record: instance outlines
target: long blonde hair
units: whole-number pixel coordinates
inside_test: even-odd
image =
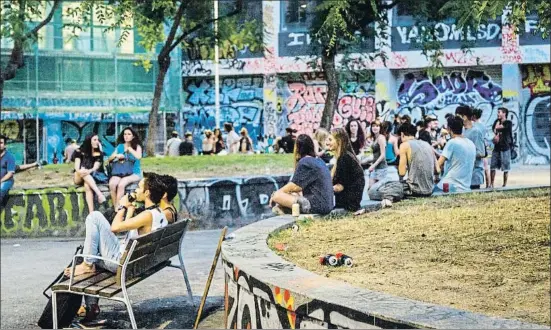
[[[329,132],[326,129],[322,128],[318,128],[314,134],[314,138],[318,143],[321,149],[326,149],[323,147],[325,144],[325,142],[328,136],[329,136]]]
[[[345,129],[341,128],[336,128],[331,131],[332,136],[336,143],[335,157],[337,161],[333,167],[331,171],[332,178],[333,176],[334,178],[337,168],[338,161],[342,155],[348,151],[352,154],[354,154],[350,140],[349,136]],[[353,158],[357,161],[356,157]]]

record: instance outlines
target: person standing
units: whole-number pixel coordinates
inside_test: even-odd
[[[229,154],[233,154],[238,153],[240,136],[239,138],[239,136],[235,131],[232,123],[228,122],[224,123],[224,128],[227,134],[226,142],[227,141],[226,145]]]
[[[444,191],[444,184],[448,184],[449,192],[461,192],[470,191],[471,183],[476,156],[476,148],[473,142],[463,136],[463,118],[456,116],[448,120],[448,125],[452,135],[452,139],[447,143],[438,161],[438,165],[441,170],[444,165],[447,165],[443,176],[435,189]]]
[[[214,138],[214,154],[218,154],[219,153],[223,150],[225,149],[224,140],[222,136],[221,130],[219,128],[215,128],[213,132]]]
[[[244,127],[240,130],[241,137],[239,141],[239,153],[244,154],[250,154],[254,153],[252,140],[249,136],[248,134],[248,130]]]
[[[366,142],[366,138],[365,133],[358,120],[352,119],[347,123],[346,127],[346,131],[349,136],[353,151],[355,155],[359,155],[364,147]]]
[[[179,156],[179,146],[182,141],[181,140],[177,131],[173,131],[171,135],[172,136],[167,142],[167,144],[165,152],[165,156],[167,156],[174,157]]]
[[[14,185],[14,175],[16,170],[15,159],[12,153],[8,151],[6,146],[7,142],[7,138],[4,136],[0,136],[0,205],[5,205],[9,191]]]
[[[215,145],[216,143],[215,138],[212,131],[207,129],[204,132],[205,137],[202,141],[202,154],[205,155],[213,155],[216,147]]]
[[[72,161],[72,156],[74,152],[74,151],[78,149],[78,144],[77,146],[76,140],[69,138],[68,137],[65,141],[67,145],[64,151],[64,157],[63,162],[66,163],[71,163]]]
[[[371,127],[371,131],[374,141],[372,146],[373,152],[373,164],[369,167],[370,177],[369,186],[373,185],[378,181],[382,180],[386,175],[387,164],[386,159],[386,150],[387,142],[384,131],[385,127],[380,127],[382,126],[380,121],[377,120],[372,123]]]
[[[470,189],[480,189],[480,187],[484,182],[484,168],[483,159],[485,155],[484,132],[480,130],[480,126],[474,126],[472,120],[473,114],[473,110],[470,106],[462,105],[457,107],[455,113],[463,119],[464,126],[463,131],[463,135],[474,143],[476,150],[476,159],[474,165]]]
[[[497,169],[503,170],[503,187],[507,186],[508,174],[510,170],[511,154],[511,147],[513,143],[512,132],[512,121],[507,120],[508,112],[507,108],[502,107],[498,109],[497,118],[492,127],[494,135],[493,141],[494,143],[494,148],[492,154],[490,169],[491,173],[490,188],[494,187],[495,174]]]

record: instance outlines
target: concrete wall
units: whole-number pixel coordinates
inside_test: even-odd
[[[481,329],[524,328],[529,329],[546,327],[514,320],[497,318],[429,303],[422,302],[355,287],[344,282],[326,278],[300,268],[276,255],[267,245],[268,236],[275,231],[287,228],[296,221],[290,216],[280,216],[256,222],[232,233],[222,244],[222,256],[225,280],[225,329],[253,329],[346,328],[359,329],[380,328]]]
[[[242,178],[225,178],[197,181],[179,181],[179,194],[175,199],[175,204],[179,210],[180,216],[191,216],[194,220],[189,228],[196,229],[203,229],[222,228],[223,226],[240,227],[260,219],[264,216],[271,214],[271,209],[268,204],[271,193],[288,182],[289,176],[257,176]],[[85,231],[84,221],[88,212],[82,188],[70,187],[47,188],[15,190],[10,192],[6,207],[0,210],[1,232],[2,237],[78,236],[83,236]],[[105,195],[109,198],[108,190],[102,186]]]

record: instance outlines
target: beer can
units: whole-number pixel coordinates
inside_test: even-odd
[[[320,264],[325,265],[333,266],[334,267],[338,265],[338,259],[332,254],[328,254],[324,256],[321,256],[319,260]]]
[[[443,182],[443,191],[444,193],[448,193],[449,191],[449,183],[445,182],[444,184]]]
[[[339,252],[335,255],[338,261],[338,265],[341,266],[343,265],[348,267],[352,267],[353,265],[353,260],[351,257]]]

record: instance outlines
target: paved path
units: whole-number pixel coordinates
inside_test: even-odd
[[[81,239],[1,239],[1,303],[0,307],[1,317],[0,328],[38,328],[36,324],[47,301],[41,292],[69,262],[76,247],[81,243]],[[129,294],[133,304],[138,327],[143,328],[192,328],[195,320],[195,308],[188,302],[185,285],[180,270],[169,267],[129,289]],[[184,258],[197,307],[202,296],[221,230],[187,232],[184,247]],[[209,311],[220,308],[223,303],[224,285],[222,268],[219,262],[209,293],[209,297],[203,316],[209,315]],[[105,318],[128,321],[128,317],[123,304],[103,299],[100,303]],[[177,256],[173,261],[177,263]],[[129,321],[126,326],[130,327]]]
[[[43,289],[68,263],[76,247],[81,243],[82,239],[44,238],[46,239],[2,239],[0,243],[1,251],[1,302],[0,306],[1,328],[37,328],[36,323],[46,303],[46,299],[41,293]],[[179,270],[170,268],[162,271],[142,282],[129,290],[139,328],[193,328],[196,308],[190,305],[185,294],[185,285]],[[184,246],[187,269],[197,306],[202,295],[221,230],[208,231],[195,231],[187,233]],[[550,184],[550,166],[516,166],[511,172],[508,186]],[[220,261],[211,287],[208,301],[203,316],[207,316],[211,310],[219,310],[223,304],[224,281]],[[128,321],[128,317],[123,305],[119,303],[103,300],[101,304],[104,318]],[[220,327],[224,312],[217,312],[211,317],[212,321],[207,320],[202,327]],[[502,175],[499,171],[496,177],[496,187],[501,186]],[[127,321],[126,328],[131,325]]]

